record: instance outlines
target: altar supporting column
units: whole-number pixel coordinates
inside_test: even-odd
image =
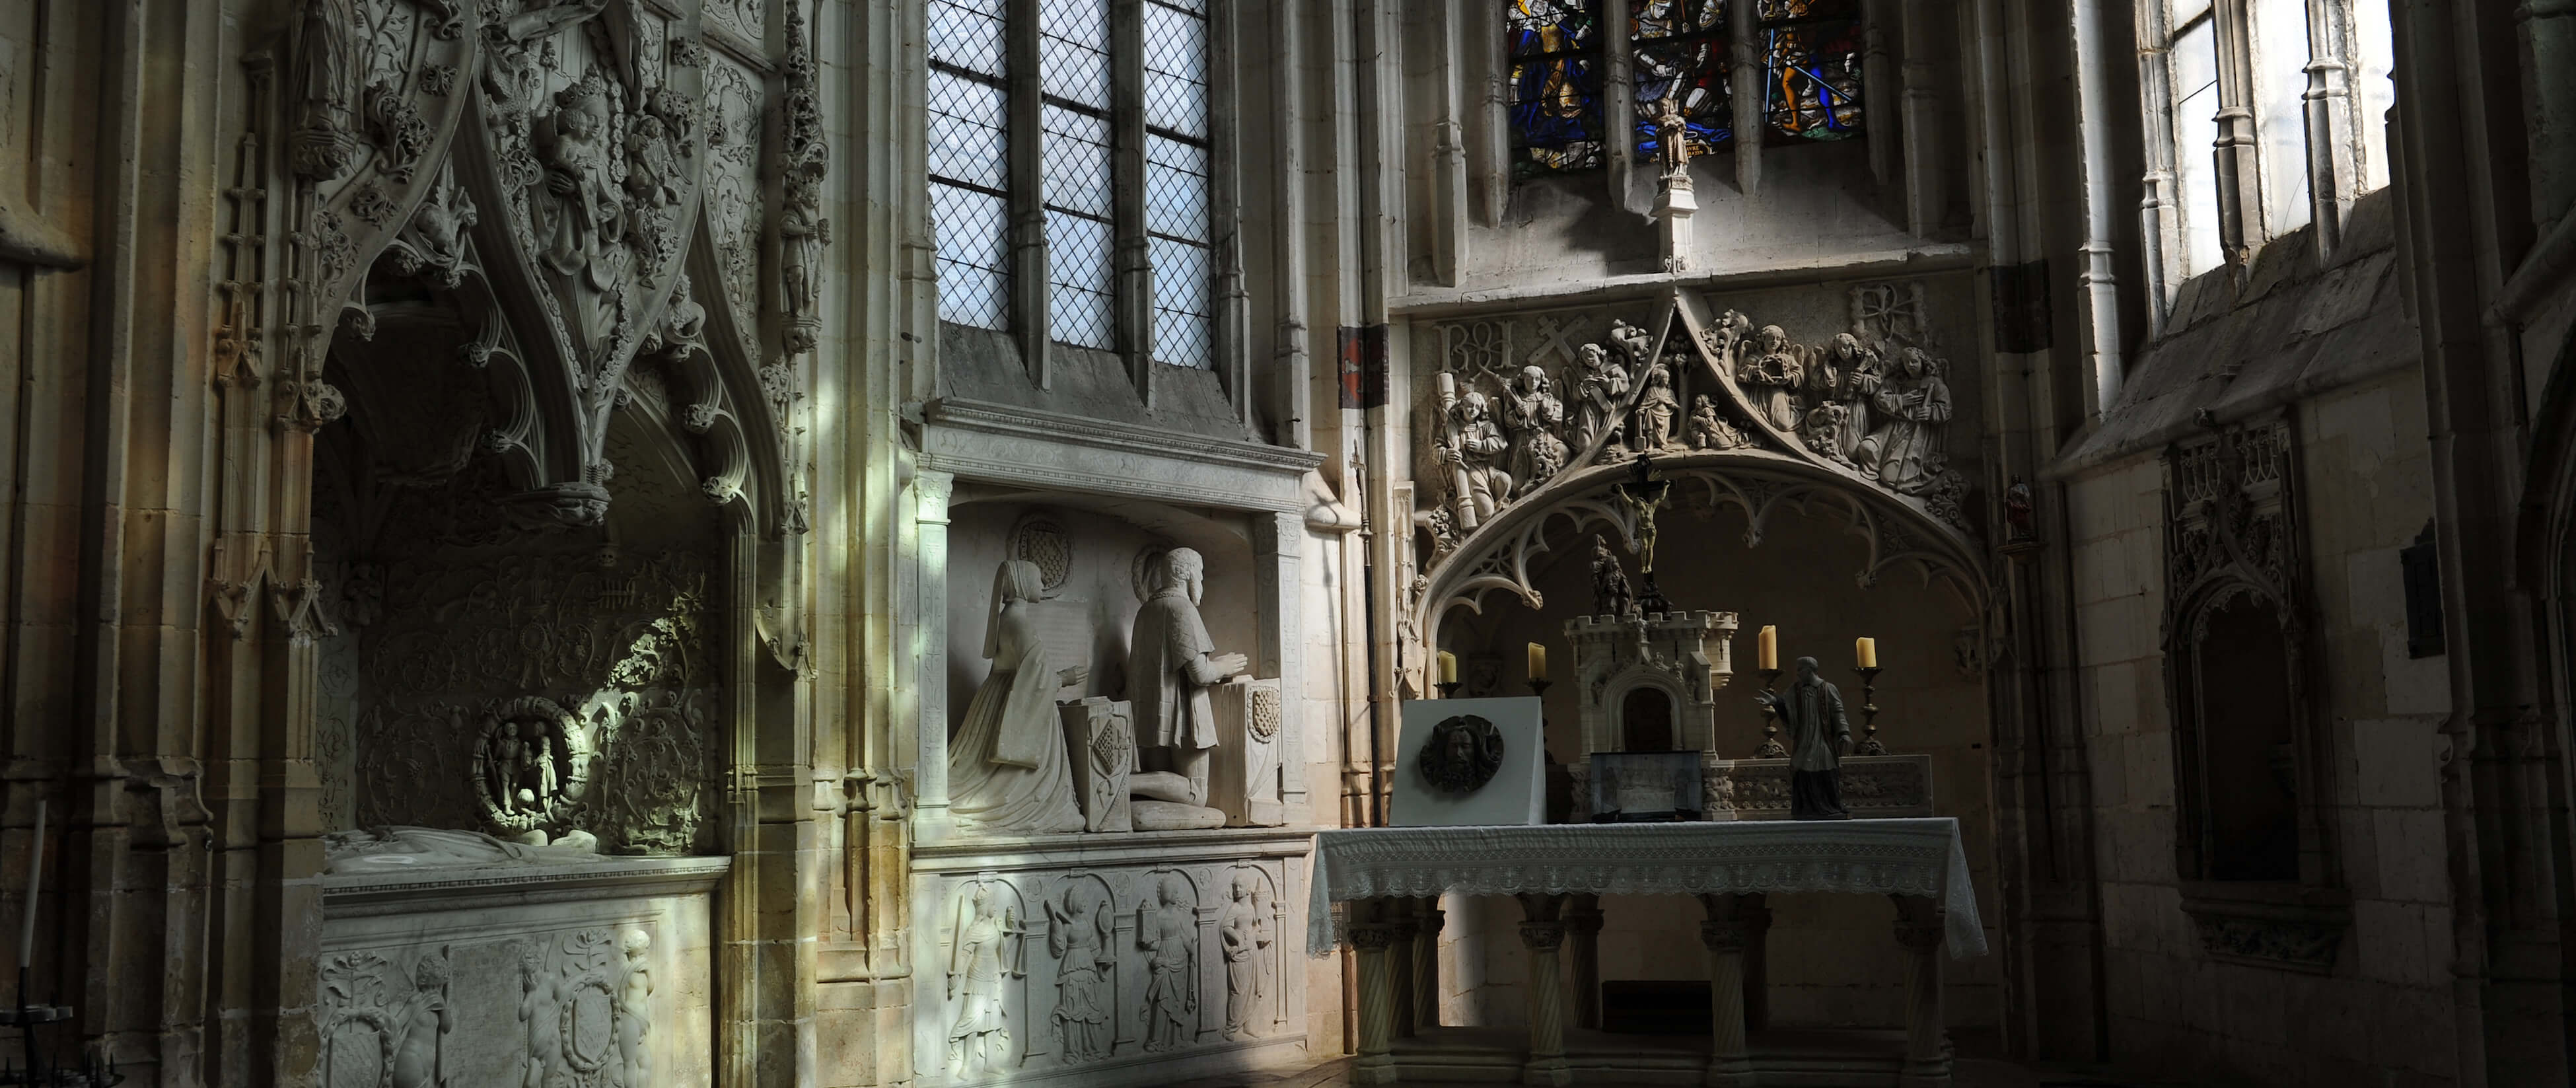
[[[1745,1023],[1748,1031],[1758,1032],[1767,1028],[1767,935],[1773,916],[1767,905],[1767,895],[1759,892],[1741,895],[1735,910],[1745,935],[1744,966],[1744,995]]]
[[[1598,1030],[1600,1026],[1600,990],[1598,964],[1598,936],[1603,927],[1604,920],[1597,895],[1575,895],[1565,915],[1569,940],[1567,946],[1567,970],[1571,978],[1574,1025],[1583,1030]]]
[[[1393,1085],[1397,1077],[1391,1053],[1393,1014],[1393,991],[1387,952],[1395,937],[1394,926],[1377,920],[1379,903],[1371,901],[1350,904],[1349,934],[1359,962],[1359,1038],[1352,1076],[1353,1084],[1365,1086]]]
[[[1419,926],[1414,941],[1413,999],[1414,1003],[1413,1026],[1417,1032],[1438,1027],[1440,1023],[1440,1002],[1442,994],[1439,966],[1439,936],[1445,922],[1445,912],[1438,907],[1438,897],[1426,897],[1420,900]]]
[[[1945,933],[1945,914],[1938,899],[1920,896],[1891,896],[1899,913],[1894,927],[1896,939],[1907,954],[1907,1053],[1898,1083],[1900,1088],[1947,1088],[1951,1083],[1952,1064],[1941,1004],[1941,958]]]
[[[1754,1082],[1746,1036],[1744,954],[1749,935],[1743,912],[1744,900],[1752,897],[1728,893],[1698,895],[1707,914],[1700,933],[1708,951],[1712,1009],[1712,1045],[1704,1083],[1715,1088],[1749,1088]]]
[[[1390,982],[1391,1035],[1396,1038],[1410,1038],[1416,1034],[1415,1011],[1416,942],[1421,925],[1411,898],[1386,899],[1386,917],[1393,935],[1388,954],[1388,971]]]
[[[1564,1002],[1558,956],[1567,929],[1562,917],[1566,895],[1525,893],[1518,895],[1525,917],[1519,929],[1528,957],[1528,1009],[1530,1054],[1523,1073],[1523,1084],[1561,1088],[1571,1084],[1571,1072],[1564,1056]]]

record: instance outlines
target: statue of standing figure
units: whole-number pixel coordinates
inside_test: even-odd
[[[1791,793],[1792,819],[1804,820],[1849,818],[1839,796],[1839,761],[1852,747],[1852,735],[1837,686],[1818,677],[1818,662],[1812,657],[1799,657],[1795,663],[1797,678],[1786,693],[1761,692],[1754,695],[1757,703],[1774,709],[1789,732],[1792,760]]]
[[[1597,613],[1615,616],[1627,616],[1634,609],[1634,601],[1629,581],[1622,566],[1604,537],[1596,536],[1591,566]]]
[[[1109,1056],[1111,1045],[1110,981],[1116,965],[1109,946],[1114,931],[1107,902],[1094,900],[1082,887],[1068,888],[1060,908],[1051,902],[1046,905],[1051,921],[1049,948],[1058,959],[1058,1003],[1053,1015],[1063,1054],[1069,1060],[1091,1060]]]
[[[1127,688],[1140,747],[1158,748],[1170,771],[1140,773],[1130,778],[1130,790],[1137,798],[1203,807],[1208,803],[1210,751],[1219,742],[1208,688],[1244,672],[1249,662],[1242,653],[1217,654],[1197,609],[1204,596],[1204,559],[1192,548],[1175,548],[1156,561],[1151,593],[1133,619],[1127,667]],[[1143,830],[1144,811],[1140,805],[1138,829]]]
[[[1219,921],[1219,935],[1225,963],[1227,995],[1223,1037],[1230,1041],[1253,1033],[1254,1022],[1263,994],[1260,957],[1267,942],[1253,893],[1253,881],[1248,874],[1237,872],[1232,882],[1230,899]]]

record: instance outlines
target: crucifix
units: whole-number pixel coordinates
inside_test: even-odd
[[[1657,532],[1656,517],[1670,483],[1657,476],[1652,466],[1652,454],[1639,455],[1633,466],[1631,479],[1616,485],[1616,494],[1635,517],[1637,550],[1640,560],[1640,576],[1636,596],[1637,610],[1647,614],[1672,612],[1671,603],[1661,594],[1654,572],[1654,555]]]

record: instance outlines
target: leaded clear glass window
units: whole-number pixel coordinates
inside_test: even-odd
[[[2220,229],[2215,154],[2218,132],[2216,117],[2218,107],[2216,35],[2207,0],[2200,0],[2192,19],[2174,38],[2170,54],[2174,101],[2172,117],[2176,184],[2182,198],[2186,276],[2217,266],[2224,260]],[[2187,13],[2177,4],[2177,18]]]
[[[1526,175],[1587,169],[1602,166],[1604,145],[1595,0],[1505,0],[1509,49],[1510,115],[1516,172]]]
[[[936,269],[941,320],[997,330],[1007,327],[1010,265],[1007,239],[1010,210],[1006,48],[1003,35],[1002,0],[929,0],[927,12],[930,64],[927,80],[929,201],[937,254]]]
[[[1108,48],[1110,21],[1108,0],[1040,0],[1038,7],[1044,225],[1048,253],[1050,324],[1054,340],[1099,350],[1115,348],[1115,242],[1111,112],[1112,80]]]
[[[1733,137],[1733,102],[1728,64],[1730,47],[1726,34],[1726,0],[1636,0],[1631,7],[1631,57],[1635,95],[1635,149],[1649,160],[1661,154],[1661,135],[1655,123],[1666,97],[1674,98],[1685,120],[1692,155],[1712,153]]]
[[[1157,362],[1200,369],[1213,366],[1214,335],[1209,195],[1210,175],[1207,0],[1145,0],[1142,6],[1146,78],[1144,96],[1146,124],[1145,207],[1148,256],[1153,268],[1153,354]]]

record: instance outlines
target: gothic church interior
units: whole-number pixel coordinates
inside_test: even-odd
[[[0,998],[0,1084],[820,1088],[1167,1085],[2576,1086],[2576,7],[2561,0],[12,0],[0,13],[0,901],[15,997]]]

